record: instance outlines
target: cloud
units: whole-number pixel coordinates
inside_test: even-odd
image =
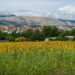
[[[38,16],[47,17],[50,13],[51,12],[39,11],[35,11],[37,10],[33,11],[35,10],[18,10],[12,13],[18,16]]]
[[[60,8],[58,8],[58,10],[54,13],[54,17],[58,18],[69,19],[75,19],[75,6],[68,5]]]
[[[19,15],[19,14],[22,15],[22,14],[27,14],[27,12],[28,12],[28,14],[31,14],[35,16],[35,15],[47,15],[51,13],[56,9],[56,7],[58,7],[58,6],[60,3],[59,3],[60,1],[57,0],[0,0],[0,12],[2,12],[5,11],[5,13],[7,12],[8,13],[8,12],[11,13],[10,11],[12,11],[12,13],[15,12],[15,14]],[[18,13],[17,10],[30,10],[26,12],[26,11],[19,11]],[[58,5],[57,4],[58,4]]]
[[[75,18],[75,6],[72,5],[75,5],[75,0],[66,0],[68,1],[62,0],[0,0],[0,15],[1,13],[4,14],[2,13],[7,14],[5,13],[10,14],[22,15],[29,16],[51,16],[51,18],[53,14],[53,17],[59,18],[72,19],[74,18],[75,20],[74,16]],[[66,5],[68,6],[65,6]]]
[[[34,10],[30,10],[20,9],[17,10],[13,9],[15,10],[11,9],[12,10],[2,10],[0,11],[0,15],[7,14],[13,14],[17,16],[39,16],[46,17],[51,13],[47,11],[48,12],[44,11],[40,11],[36,10],[38,11]]]

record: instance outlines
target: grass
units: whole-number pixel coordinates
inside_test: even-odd
[[[24,53],[16,50],[16,48],[13,52],[9,53],[0,53],[0,75],[75,75],[75,50],[58,49],[51,49],[50,52],[48,48],[44,48],[46,49],[43,51],[37,49],[33,50],[33,48],[30,48],[30,51],[32,51],[32,53],[28,52],[29,53]]]

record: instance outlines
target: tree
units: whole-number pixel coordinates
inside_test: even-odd
[[[15,37],[10,35],[8,35],[8,37],[7,35],[5,39],[8,41],[15,41]]]
[[[72,31],[67,30],[62,32],[59,34],[62,36],[71,36],[72,35]]]
[[[59,32],[57,27],[53,26],[46,26],[48,27],[44,27],[43,32],[44,33],[46,38],[49,37],[55,37],[59,35]]]
[[[51,35],[51,27],[50,26],[48,27],[44,27],[43,32],[45,36],[46,37],[50,37]]]
[[[72,35],[75,36],[75,29],[72,29]]]
[[[15,31],[13,31],[10,35],[14,37],[15,37],[15,38],[20,36],[20,33],[18,33]]]
[[[59,34],[60,33],[57,27],[55,26],[50,27],[52,28],[52,31],[51,36],[53,37],[57,37]]]
[[[33,32],[33,30],[32,29],[28,29],[28,30],[21,33],[21,36],[24,36],[26,38],[30,38],[32,36]]]
[[[7,35],[7,33],[3,32],[0,31],[0,40],[5,40],[5,38]]]
[[[45,37],[43,33],[38,30],[37,30],[32,34],[31,39],[34,41],[41,41],[45,39]]]

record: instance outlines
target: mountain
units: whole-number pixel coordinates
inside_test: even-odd
[[[29,26],[38,26],[36,25],[45,26],[50,26],[48,25],[52,26],[51,25],[59,26],[63,26],[67,25],[71,26],[75,26],[75,21],[73,20],[68,20],[58,19],[50,17],[39,17],[31,16],[33,17],[25,16],[24,17],[22,16],[8,15],[0,15],[1,16],[0,19],[0,25],[12,25],[19,26],[23,25],[24,27],[24,25]],[[3,16],[4,16],[4,17],[3,18]]]
[[[17,15],[11,14],[0,14],[0,18],[5,17],[10,17],[15,16]]]

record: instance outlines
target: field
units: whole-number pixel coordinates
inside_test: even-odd
[[[75,75],[75,42],[71,41],[51,41],[49,42],[1,42],[0,45],[0,75]]]

